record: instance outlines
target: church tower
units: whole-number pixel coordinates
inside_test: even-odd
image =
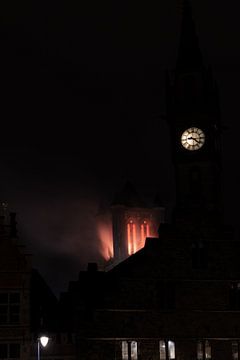
[[[220,132],[220,115],[217,88],[210,69],[205,67],[199,45],[190,5],[188,1],[184,1],[182,8],[182,22],[176,68],[173,74],[168,73],[166,82],[167,104],[167,119],[170,127],[172,154],[175,169],[176,189],[176,206],[173,220],[178,223],[203,225],[204,224],[217,224],[221,222],[222,214],[221,195]]]
[[[149,237],[157,237],[159,225],[164,222],[164,209],[157,198],[157,196],[151,205],[141,198],[135,188],[131,183],[127,182],[121,191],[117,193],[111,205],[112,223],[113,249],[113,263],[116,264],[125,259],[139,250],[144,247],[146,238]]]

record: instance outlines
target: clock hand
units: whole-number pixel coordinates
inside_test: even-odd
[[[199,143],[199,139],[192,137],[188,137],[188,140],[193,140]]]

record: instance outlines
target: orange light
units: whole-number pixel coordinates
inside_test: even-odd
[[[131,219],[127,225],[127,232],[128,250],[128,254],[131,255],[135,253],[136,251],[136,225]]]
[[[107,224],[103,223],[99,222],[101,223],[98,223],[98,234],[100,241],[100,252],[102,256],[103,256],[105,260],[108,260],[113,257],[113,239],[112,235],[111,226]]]
[[[144,232],[144,226],[145,225],[141,224],[141,244],[143,244],[145,239]]]
[[[149,224],[146,224],[146,234],[148,238],[150,235],[149,228]]]
[[[131,231],[130,227],[131,225],[129,222],[127,225],[128,241],[128,254],[131,255],[132,253],[132,248],[131,235]]]
[[[157,236],[149,221],[145,220],[140,224],[136,220],[135,222],[134,219],[128,222],[127,227],[127,234],[128,250],[128,254],[131,255],[138,251],[144,247],[146,238],[148,237],[152,237]]]
[[[137,249],[136,242],[136,226],[137,225],[133,224],[133,252],[134,254],[137,250],[136,247]]]
[[[148,225],[147,221],[144,221],[142,225],[141,223],[141,243],[143,247],[145,242],[146,237],[149,237],[150,236],[149,223]]]

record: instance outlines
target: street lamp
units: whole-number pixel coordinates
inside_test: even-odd
[[[48,343],[49,339],[50,338],[46,336],[42,336],[38,338],[37,344],[37,348],[38,360],[40,360],[40,344],[44,347],[46,347]]]

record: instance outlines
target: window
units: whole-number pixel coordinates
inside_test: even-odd
[[[235,360],[239,360],[239,343],[237,341],[233,341],[235,342],[232,342],[232,359]]]
[[[208,340],[204,340],[202,341],[198,341],[197,346],[197,360],[204,360],[211,359],[211,346]]]
[[[168,360],[175,359],[175,342],[171,340],[160,340],[159,342],[159,346],[160,360]]]
[[[137,342],[135,341],[122,341],[122,360],[137,360],[138,358],[138,351]]]
[[[147,221],[145,219],[141,225],[141,245],[143,248],[146,238],[150,236],[149,227],[149,225]]]
[[[13,343],[11,344],[0,344],[0,359],[15,359],[20,358],[20,344],[17,344]]]
[[[136,224],[132,221],[134,220],[130,220],[127,225],[128,243],[128,254],[131,255],[135,253],[136,251]]]
[[[231,284],[230,291],[230,300],[229,298],[230,304],[230,308],[233,310],[239,310],[240,308],[240,282],[235,282]]]
[[[0,293],[0,323],[1,325],[8,324],[17,324],[19,323],[20,313],[20,293],[14,293]]]

